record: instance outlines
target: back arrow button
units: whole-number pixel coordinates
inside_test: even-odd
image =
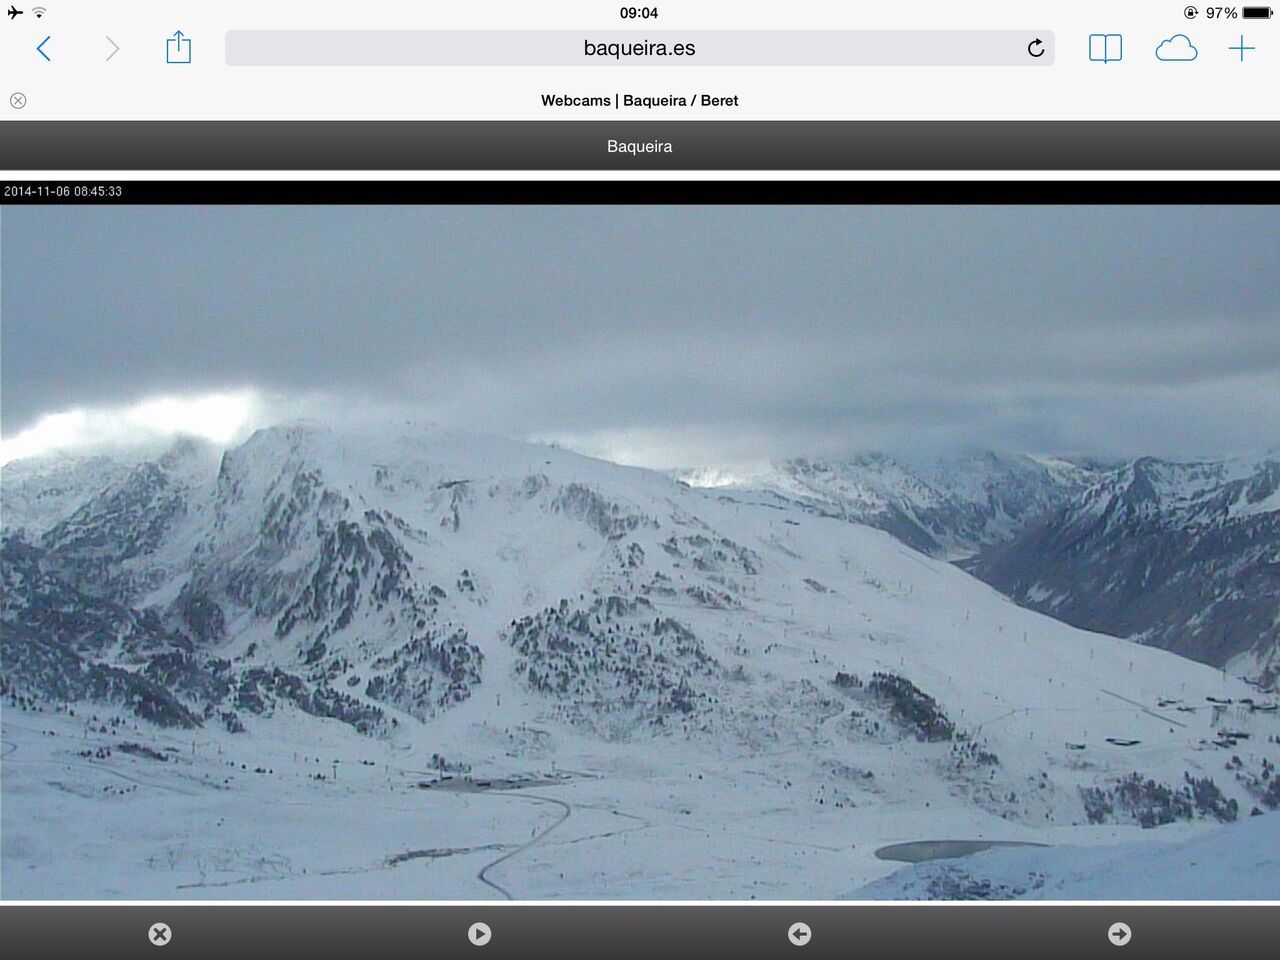
[[[105,58],[108,62],[119,52],[120,48],[109,36],[104,37],[113,48],[112,52]]]
[[[37,53],[47,61],[52,61],[48,54],[44,52],[43,47],[52,37],[47,36],[37,45],[36,49]]]

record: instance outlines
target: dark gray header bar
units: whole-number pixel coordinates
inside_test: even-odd
[[[0,124],[0,168],[11,170],[699,170],[1206,170],[1280,170],[1280,121],[593,121],[13,121]]]
[[[142,956],[181,958],[303,957],[315,960],[331,957],[467,958],[471,960],[604,958],[754,958],[935,960],[950,956],[1050,960],[1175,960],[1211,957],[1262,957],[1274,954],[1280,907],[1184,905],[1055,906],[1028,904],[919,905],[617,906],[534,906],[476,903],[463,906],[275,906],[167,905],[106,907],[50,906],[0,906],[0,937],[12,956],[51,958]],[[163,955],[149,952],[156,946],[167,948]]]

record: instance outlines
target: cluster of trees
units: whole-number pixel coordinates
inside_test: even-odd
[[[926,694],[905,678],[895,674],[875,672],[866,689],[879,701],[888,704],[891,716],[896,724],[913,732],[918,740],[931,742],[952,740],[955,736],[955,727],[933,698]]]
[[[442,707],[467,700],[480,681],[484,655],[470,640],[466,629],[432,629],[418,635],[392,653],[375,661],[373,667],[386,672],[371,678],[365,688],[366,695],[372,699],[398,706],[420,719],[425,719]]]
[[[1110,787],[1082,787],[1082,797],[1089,823],[1099,824],[1113,821],[1118,814],[1133,820],[1146,829],[1200,816],[1210,816],[1222,822],[1233,822],[1238,816],[1237,800],[1226,798],[1211,777],[1195,778],[1188,772],[1184,774],[1184,784],[1178,789],[1133,772]]]
[[[757,553],[724,537],[713,538],[700,534],[682,537],[671,536],[661,546],[671,556],[678,559],[690,559],[695,568],[704,572],[725,572],[726,565],[743,574],[754,575],[759,572],[761,560]]]
[[[602,712],[617,708],[642,707],[655,714],[694,712],[704,697],[695,680],[714,674],[718,666],[689,627],[670,617],[652,616],[652,605],[642,597],[613,596],[595,597],[587,606],[572,606],[567,600],[511,624],[506,638],[518,652],[517,671],[532,689]]]
[[[616,502],[607,499],[586,485],[578,483],[569,483],[563,487],[551,504],[552,508],[585,523],[603,537],[609,540],[619,540],[640,526],[657,527],[657,522],[651,518],[632,511]]]
[[[238,685],[235,703],[237,707],[258,714],[267,714],[279,699],[290,702],[305,712],[316,716],[336,719],[349,724],[362,734],[377,734],[386,724],[386,717],[382,710],[326,685],[311,686],[301,678],[277,668],[268,669],[258,667],[246,671]]]
[[[1276,766],[1266,758],[1262,758],[1259,772],[1255,774],[1246,768],[1244,763],[1238,755],[1234,755],[1226,765],[1227,770],[1235,772],[1236,779],[1267,809],[1274,810],[1280,808],[1280,776],[1277,776]],[[1253,812],[1258,813],[1263,812],[1256,807]]]

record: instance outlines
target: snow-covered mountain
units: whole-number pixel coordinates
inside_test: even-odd
[[[1126,463],[999,455],[988,452],[921,462],[873,454],[843,461],[791,460],[749,470],[706,469],[679,474],[687,483],[762,502],[783,500],[817,513],[883,529],[917,550],[952,560],[1023,605],[1085,628],[1138,640],[1275,685],[1280,673],[1280,457],[1273,455],[1217,461],[1171,462],[1148,457]]]
[[[1099,465],[1050,458],[982,451],[928,459],[911,459],[880,454],[869,454],[842,460],[791,459],[752,469],[706,469],[683,471],[677,476],[694,486],[726,490],[767,491],[820,513],[885,530],[916,550],[950,559],[969,556],[979,548],[1011,538],[1029,521],[1051,510],[1098,479]]]
[[[1146,457],[1110,474],[1027,527],[1006,543],[992,545],[964,566],[1018,602],[1082,627],[1129,637],[1214,665],[1229,666],[1273,684],[1280,670],[1280,457],[1256,457],[1212,462],[1172,462]]]
[[[217,460],[189,445],[117,471],[78,470],[87,487],[59,495],[66,508],[14,526],[3,547],[4,881],[6,895],[238,896],[250,882],[253,896],[833,896],[887,873],[878,845],[939,835],[1101,844],[1159,824],[1178,836],[1280,804],[1272,785],[1280,722],[1270,703],[1242,682],[1170,653],[1083,631],[1014,604],[958,568],[808,499],[695,488],[666,476],[543,447],[416,426],[359,433],[297,424],[263,430]],[[1022,508],[999,497],[970,530],[993,529]]]
[[[21,534],[31,538],[37,537],[59,520],[71,515],[89,499],[108,486],[122,479],[131,469],[131,463],[115,456],[60,453],[6,463],[0,472],[3,478],[3,495],[0,499],[0,525],[5,535]]]

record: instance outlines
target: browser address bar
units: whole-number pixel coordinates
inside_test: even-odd
[[[562,31],[230,30],[225,41],[226,64],[237,67],[562,67],[566,66],[871,67],[1046,67],[1054,62],[1053,31]]]

